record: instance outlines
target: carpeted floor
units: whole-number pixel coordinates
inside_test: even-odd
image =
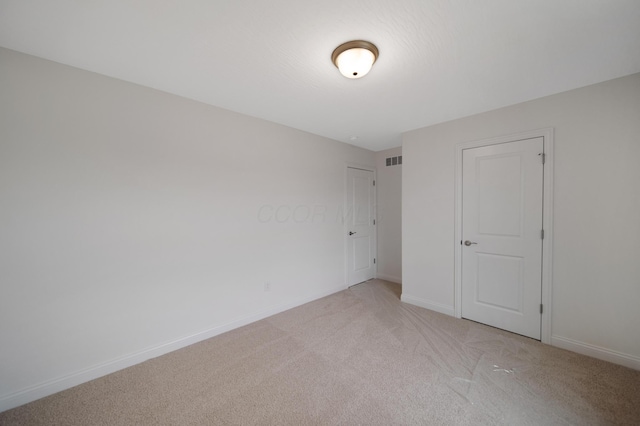
[[[536,341],[476,323],[453,318],[400,302],[400,286],[377,279],[219,336],[0,414],[1,425],[244,425],[248,424],[335,425],[389,425],[393,424],[448,425],[502,424],[507,425],[583,425],[640,424],[640,372],[544,345]]]

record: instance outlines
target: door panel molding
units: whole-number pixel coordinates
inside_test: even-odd
[[[541,342],[551,345],[552,303],[552,252],[553,230],[553,181],[554,157],[553,153],[554,135],[553,128],[545,128],[536,130],[486,139],[460,143],[455,146],[455,224],[454,241],[455,253],[454,260],[455,264],[454,275],[454,317],[462,318],[462,247],[461,243],[462,237],[462,165],[463,151],[467,149],[538,138],[543,137],[543,148],[545,165],[543,171],[543,220],[544,238],[542,242],[542,290],[541,299],[544,307],[541,319]]]

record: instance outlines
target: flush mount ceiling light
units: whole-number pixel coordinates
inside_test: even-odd
[[[367,41],[359,40],[347,42],[337,47],[332,54],[332,61],[345,77],[353,79],[360,78],[367,74],[376,60],[379,54],[377,47],[373,44]]]

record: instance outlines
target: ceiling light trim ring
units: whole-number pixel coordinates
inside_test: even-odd
[[[344,43],[337,47],[333,52],[331,57],[333,62],[336,67],[338,67],[336,61],[339,55],[344,52],[351,49],[356,48],[361,48],[366,49],[372,52],[374,56],[374,64],[380,54],[376,46],[372,43],[367,41],[361,40],[356,40]]]

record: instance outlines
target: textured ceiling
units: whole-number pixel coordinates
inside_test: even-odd
[[[324,0],[320,1],[292,0],[0,0],[0,46],[147,86],[377,151],[400,145],[402,132],[603,81],[640,71],[640,0]],[[329,59],[334,47],[351,39],[366,39],[377,45],[381,54],[369,75],[354,81],[342,77]]]

